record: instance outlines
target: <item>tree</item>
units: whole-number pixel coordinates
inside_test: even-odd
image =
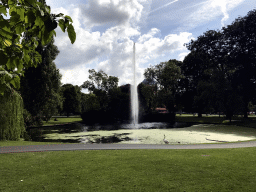
[[[230,61],[235,67],[234,74],[232,80],[232,86],[235,87],[238,92],[238,94],[242,97],[244,106],[242,112],[243,110],[244,117],[247,117],[248,107],[250,102],[255,99],[255,95],[256,85],[255,87],[256,78],[255,73],[256,75],[256,47],[255,43],[256,29],[256,8],[248,13],[245,17],[240,17],[234,21],[231,25],[223,28],[223,33],[228,44],[227,48],[229,52]]]
[[[20,95],[12,88],[8,85],[6,90],[5,95],[0,95],[0,140],[19,140],[21,136],[23,136],[25,129],[23,115],[23,101]]]
[[[1,60],[0,71],[0,94],[3,95],[8,84],[19,90],[20,84],[20,75],[24,76],[24,69],[31,67],[36,67],[42,60],[41,55],[36,50],[39,39],[44,47],[56,33],[54,30],[58,24],[64,33],[67,28],[68,35],[72,44],[75,42],[76,36],[71,17],[62,15],[62,13],[58,14],[51,14],[50,7],[44,3],[38,2],[35,0],[2,0],[0,4],[0,56]],[[31,36],[31,38],[26,40],[22,38],[22,34],[27,29],[27,35]],[[7,8],[9,11],[10,19],[5,19],[2,14],[7,15]]]
[[[145,111],[145,113],[152,113],[152,109],[153,110],[160,105],[157,104],[157,88],[156,84],[152,83],[147,82],[149,81],[144,80],[143,82],[138,85],[139,100],[141,105],[142,105]],[[140,108],[139,112],[140,110],[140,114],[141,112],[141,108]]]
[[[250,12],[245,17],[236,19],[232,24],[226,27],[223,27],[221,31],[210,30],[204,33],[204,35],[199,36],[197,40],[193,41],[186,45],[192,54],[197,53],[201,53],[204,55],[208,55],[209,60],[209,64],[204,70],[213,81],[213,76],[222,76],[221,78],[228,82],[225,86],[218,86],[223,89],[221,94],[216,95],[222,95],[222,101],[226,102],[221,104],[226,107],[227,114],[234,114],[229,109],[234,109],[235,111],[240,110],[240,105],[237,105],[237,109],[229,106],[230,102],[230,95],[238,95],[235,97],[241,99],[244,106],[242,110],[244,114],[244,117],[247,117],[248,105],[254,98],[256,88],[255,85],[256,79],[255,75],[256,69],[255,63],[256,59],[255,56],[256,52],[255,45],[255,32],[256,10]],[[183,63],[186,63],[185,59]]]
[[[61,93],[64,99],[63,104],[63,112],[65,112],[69,117],[70,113],[81,113],[81,92],[80,94],[81,89],[78,85],[74,86],[71,84],[64,84],[61,88]]]
[[[89,77],[90,81],[88,80],[83,83],[80,87],[86,89],[90,90],[89,91],[94,93],[99,101],[101,110],[106,111],[108,107],[109,99],[108,93],[110,89],[117,88],[118,84],[118,77],[110,76],[109,76],[101,70],[98,72],[97,72],[93,69],[91,70],[89,70]]]
[[[89,111],[96,110],[96,111],[100,109],[100,107],[99,103],[95,94],[91,93],[89,94],[81,93],[81,113],[83,113]]]
[[[181,62],[176,60],[170,60],[167,62],[162,62],[159,64],[153,67],[146,69],[144,75],[149,81],[156,81],[158,90],[157,97],[166,107],[168,110],[173,116],[174,118],[176,109],[175,108],[176,101],[175,100],[176,96],[179,94],[180,90],[179,83],[183,76],[182,76],[180,67],[177,65],[181,65]]]
[[[225,79],[230,79],[234,68],[233,65],[228,62],[228,57],[227,43],[223,34],[222,31],[208,30],[203,35],[199,36],[197,40],[193,41],[193,40],[188,44],[186,44],[187,48],[192,52],[183,60],[184,66],[182,67],[184,70],[186,75],[190,76],[193,82],[193,87],[203,86],[209,85],[207,87],[212,86],[211,81],[212,76],[216,73],[222,74]],[[196,93],[197,95],[195,99],[195,103],[199,117],[201,117],[205,109],[205,104],[211,102],[209,97],[202,97],[207,95],[206,91],[201,92],[199,87]],[[222,95],[223,97],[227,97],[227,95]],[[222,92],[227,93],[223,89]],[[201,85],[199,86],[199,82]],[[209,91],[212,89],[208,89]],[[204,105],[202,101],[204,101]]]
[[[81,88],[86,88],[91,92],[87,97],[84,104],[85,110],[81,116],[85,123],[112,123],[121,120],[128,120],[130,116],[130,105],[129,107],[130,98],[129,100],[130,95],[129,88],[126,88],[124,92],[123,87],[124,86],[118,87],[118,77],[109,76],[101,70],[97,72],[93,69],[88,71],[90,72],[89,78],[90,80],[84,82],[81,86]]]
[[[101,70],[98,72],[97,73],[94,69],[90,69],[92,70],[89,70],[89,77],[90,81],[88,80],[84,82],[81,86],[82,88],[87,89],[90,91],[94,91],[96,89],[108,92],[109,90],[118,86],[118,78],[113,76],[109,76],[104,72]]]
[[[184,77],[186,77],[181,80],[181,85],[184,90],[184,92],[181,97],[184,105],[185,107],[194,112],[195,109],[199,117],[202,117],[203,105],[197,105],[201,103],[195,102],[195,97],[197,94],[198,89],[198,85],[200,81],[208,81],[210,77],[208,72],[207,74],[207,69],[209,69],[210,64],[209,55],[198,51],[199,50],[196,50],[192,51],[185,57],[181,66],[181,70]],[[198,98],[197,101],[199,101]]]
[[[130,95],[131,94],[122,92],[120,87],[116,87],[109,90],[108,94],[109,98],[109,101],[107,113],[110,114],[111,118],[116,121],[121,120],[127,120],[129,119],[131,114],[130,109]]]
[[[41,41],[35,51],[38,51],[42,57],[42,62],[38,64],[37,68],[31,68],[25,69],[25,76],[21,78],[21,87],[20,91],[24,101],[25,108],[30,112],[32,116],[40,116],[40,118],[44,117],[44,120],[48,121],[51,117],[53,115],[57,113],[57,108],[62,105],[62,101],[60,96],[61,76],[58,69],[53,61],[57,56],[59,52],[58,48],[54,44],[54,38],[46,45],[42,46]]]

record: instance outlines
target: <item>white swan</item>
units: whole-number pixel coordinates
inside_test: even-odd
[[[164,135],[164,139],[162,140],[166,143],[164,144],[169,144],[169,141],[165,139],[165,133]]]

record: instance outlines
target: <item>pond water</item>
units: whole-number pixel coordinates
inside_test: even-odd
[[[236,126],[211,124],[197,124],[177,123],[173,124],[163,123],[141,123],[135,127],[131,124],[122,124],[99,126],[101,125],[88,126],[81,124],[73,124],[58,126],[45,127],[31,130],[32,134],[34,134],[33,140],[41,141],[54,142],[58,141],[62,142],[77,143],[108,143],[131,144],[164,144],[163,138],[165,134],[165,139],[169,141],[169,144],[190,144],[232,142],[254,140],[256,139],[256,129]]]

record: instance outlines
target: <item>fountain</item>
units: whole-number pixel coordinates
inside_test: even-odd
[[[138,105],[138,96],[136,80],[136,70],[135,53],[135,44],[134,42],[133,49],[133,60],[132,65],[133,63],[133,69],[132,67],[134,75],[133,76],[133,82],[131,88],[131,97],[132,111],[131,109],[132,123],[134,124],[135,128],[138,123],[139,106]]]
[[[136,80],[135,46],[134,42],[133,49],[133,66],[132,68],[134,73],[133,78],[133,82],[130,90],[131,98],[131,111],[132,122],[128,124],[125,123],[108,125],[94,125],[90,126],[81,124],[67,125],[56,127],[51,126],[51,129],[47,128],[39,128],[39,130],[31,129],[33,140],[40,141],[52,141],[88,143],[114,143],[133,144],[137,143],[142,144],[181,144],[208,143],[227,142],[256,139],[256,130],[254,129],[241,127],[237,130],[227,125],[220,125],[221,129],[215,130],[219,125],[199,124],[195,123],[195,125],[188,123],[178,123],[172,124],[165,122],[145,122],[138,124],[138,116],[139,112],[138,101],[138,96]]]

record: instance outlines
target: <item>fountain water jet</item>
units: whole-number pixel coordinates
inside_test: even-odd
[[[134,71],[133,80],[133,85],[131,87],[131,100],[132,108],[131,112],[132,110],[132,115],[133,123],[135,126],[135,128],[137,123],[138,125],[138,116],[139,112],[138,101],[138,96],[136,80],[136,70],[135,53],[135,44],[134,42],[133,49],[133,73]]]

